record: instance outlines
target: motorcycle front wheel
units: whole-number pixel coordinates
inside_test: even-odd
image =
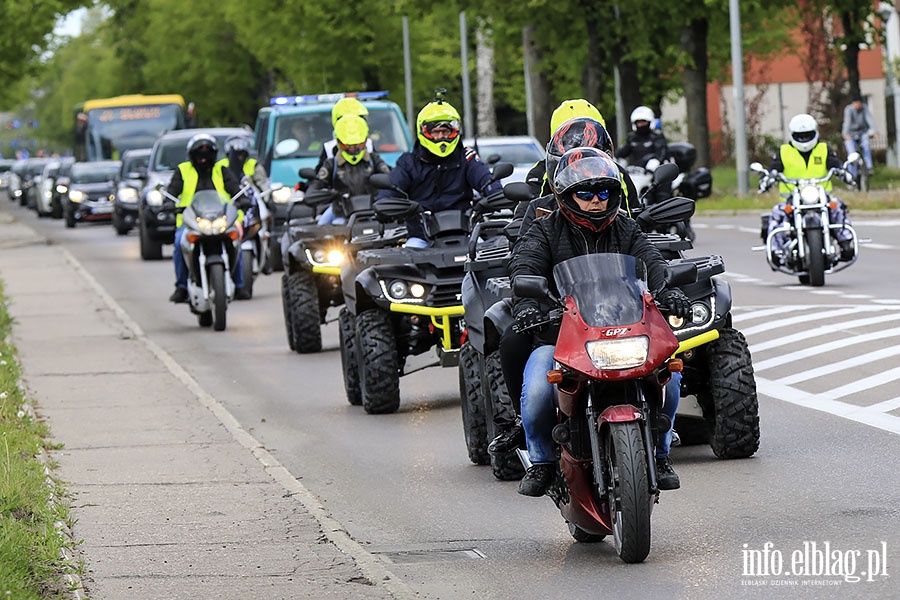
[[[808,284],[814,287],[820,287],[824,285],[825,277],[825,267],[824,238],[822,229],[811,229],[805,231],[807,258],[807,272]],[[802,278],[800,283],[805,283]]]
[[[216,263],[208,266],[208,278],[213,308],[213,329],[217,331],[223,331],[226,327],[226,317],[227,301],[225,281],[225,272],[224,265],[220,263]]]
[[[253,269],[253,250],[242,250],[240,259],[242,262],[242,271],[244,284],[244,288],[252,299],[253,287],[255,275]]]
[[[610,423],[606,442],[606,458],[609,477],[609,487],[607,498],[617,554],[625,563],[640,563],[649,555],[651,532],[650,526],[651,498],[649,490],[648,459],[644,447],[640,424],[636,422]]]

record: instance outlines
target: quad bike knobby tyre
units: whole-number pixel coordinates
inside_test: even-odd
[[[399,357],[396,338],[390,314],[377,308],[364,311],[357,315],[357,345],[360,387],[363,407],[368,414],[380,414],[397,412],[400,404],[399,381]]]
[[[462,418],[465,440],[469,458],[472,463],[478,465],[486,465],[490,463],[490,456],[487,452],[487,430],[485,404],[482,394],[482,381],[483,371],[481,357],[468,341],[461,346],[459,356],[459,384],[461,400]]]

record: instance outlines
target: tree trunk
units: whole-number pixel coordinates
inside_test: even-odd
[[[524,61],[528,68],[529,79],[527,83],[531,91],[531,121],[534,125],[534,136],[545,146],[550,137],[549,126],[551,114],[555,108],[550,94],[551,86],[549,76],[540,70],[540,62],[542,51],[535,36],[535,25],[528,25],[523,30]]]
[[[710,148],[707,101],[707,70],[708,66],[707,47],[708,21],[704,18],[698,18],[690,21],[688,25],[682,28],[680,41],[681,49],[691,57],[692,64],[684,68],[682,75],[682,81],[687,111],[687,128],[688,140],[697,150],[697,166],[710,166]]]
[[[843,53],[849,87],[850,99],[860,96],[859,50],[859,45],[861,41],[860,28],[860,22],[859,13],[855,10],[840,13],[841,21],[843,26],[844,34],[845,49]]]
[[[494,51],[492,39],[492,32],[489,25],[489,21],[485,19],[478,19],[478,25],[476,31],[476,129],[478,136],[497,136],[496,114],[494,103]]]

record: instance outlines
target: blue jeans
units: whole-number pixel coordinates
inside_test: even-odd
[[[318,225],[336,224],[345,224],[347,220],[342,217],[336,216],[334,211],[333,206],[329,205],[323,213],[323,214],[318,217],[317,222]]]
[[[862,155],[864,162],[869,170],[873,169],[873,164],[869,137],[867,133],[865,133],[859,136],[859,147],[858,149]],[[843,140],[848,155],[853,152],[857,151],[857,145],[854,139]]]
[[[419,249],[428,248],[430,244],[427,240],[417,237],[409,237],[403,246],[407,248],[414,248]]]
[[[526,439],[526,445],[531,462],[536,464],[556,462],[555,443],[552,438],[552,430],[556,423],[556,408],[554,400],[555,387],[547,382],[546,373],[553,368],[553,354],[556,347],[548,345],[539,347],[533,350],[525,366],[521,400],[521,417]],[[680,397],[681,372],[675,372],[666,386],[666,401],[661,413],[667,415],[673,424]],[[656,445],[656,456],[661,459],[669,455],[673,429],[671,425],[668,430],[660,435]]]
[[[173,259],[176,278],[176,287],[187,289],[188,278],[189,274],[187,265],[184,258],[181,246],[181,242],[185,228],[182,226],[176,229],[173,254]],[[239,288],[244,286],[242,274],[242,262],[240,259],[240,251],[238,251],[236,264],[231,265],[231,269],[232,277],[235,287]]]
[[[677,410],[680,398],[680,384],[682,377],[682,372],[672,372],[670,381],[665,385],[665,403],[660,412],[669,417],[671,425],[667,431],[658,436],[655,453],[657,458],[664,458],[668,456],[670,450],[672,438],[675,414]]]

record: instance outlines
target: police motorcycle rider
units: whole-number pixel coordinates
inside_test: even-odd
[[[195,193],[201,190],[214,190],[233,199],[241,191],[240,182],[230,169],[215,168],[218,149],[216,140],[212,135],[200,133],[190,138],[187,144],[188,161],[180,163],[175,170],[166,191],[172,196],[180,199],[176,207],[188,207]],[[186,303],[189,298],[187,289],[188,269],[181,248],[181,240],[185,230],[180,212],[176,218],[176,227],[173,254],[173,261],[176,277],[175,290],[168,300],[175,303]],[[235,299],[245,299],[249,296],[243,288],[241,261],[237,261],[232,270],[232,277],[236,288]],[[235,199],[235,203],[241,211],[249,209],[252,205],[251,199],[243,195]],[[244,216],[240,214],[239,221]]]
[[[368,183],[369,176],[374,173],[390,173],[391,168],[376,151],[367,149],[370,144],[368,123],[361,116],[353,115],[345,115],[335,123],[335,132],[338,151],[335,156],[326,159],[316,173],[316,178],[309,183],[307,192],[323,189],[333,189],[341,194],[352,196],[357,195],[373,194],[375,190]],[[342,213],[340,204],[336,199],[317,220],[318,224],[343,224],[348,216]]]
[[[660,252],[647,238],[636,223],[620,210],[623,199],[621,179],[615,161],[602,151],[592,148],[577,148],[566,152],[560,159],[551,178],[551,187],[559,209],[544,218],[535,220],[513,249],[509,269],[512,280],[521,275],[539,275],[547,278],[549,285],[554,286],[552,272],[554,266],[570,258],[590,253],[612,252],[633,255],[647,265],[649,286],[655,298],[674,315],[685,316],[689,310],[689,300],[679,289],[665,286],[665,262]],[[546,380],[546,373],[553,368],[553,354],[559,329],[557,325],[547,327],[535,335],[535,346],[525,366],[521,409],[528,453],[532,464],[519,484],[518,493],[528,496],[543,496],[554,479],[558,460],[551,432],[555,424],[554,387]],[[668,458],[667,433],[660,433],[656,451],[659,488],[663,490],[677,489],[681,484]],[[539,301],[531,298],[513,297],[516,329],[532,327],[546,321]],[[667,398],[665,405],[674,413],[676,403]]]
[[[460,116],[457,110],[444,99],[445,90],[438,89],[433,101],[425,105],[416,116],[417,138],[413,149],[402,154],[390,174],[392,184],[429,211],[457,210],[464,211],[471,207],[476,191],[484,197],[503,190],[499,181],[492,181],[492,172],[480,159],[475,151],[460,144],[461,135]],[[422,224],[418,219],[407,220],[408,237],[405,246],[409,248],[424,248],[429,246]],[[389,198],[397,193],[392,190],[380,190],[376,199]]]
[[[793,117],[789,123],[790,141],[782,145],[774,156],[769,167],[770,172],[779,172],[789,179],[811,179],[825,177],[831,168],[841,169],[843,165],[833,148],[829,147],[827,143],[819,140],[817,121],[810,114],[802,113]],[[771,211],[768,228],[769,233],[780,226],[788,216],[785,210],[785,200],[789,198],[794,186],[783,182],[778,184],[782,200],[774,205]],[[832,231],[837,240],[841,251],[839,260],[846,261],[852,260],[854,251],[852,234],[844,229],[837,229]],[[836,196],[831,195],[831,199],[836,201],[836,207],[829,209],[829,217],[832,223],[851,225],[847,206]],[[785,232],[772,237],[773,259],[778,263],[784,262],[783,250],[788,240]],[[760,192],[765,192],[774,181],[769,177],[764,177],[760,182]],[[833,187],[831,180],[821,184],[827,193],[831,193]],[[848,172],[844,174],[846,183],[852,183],[852,175]]]

